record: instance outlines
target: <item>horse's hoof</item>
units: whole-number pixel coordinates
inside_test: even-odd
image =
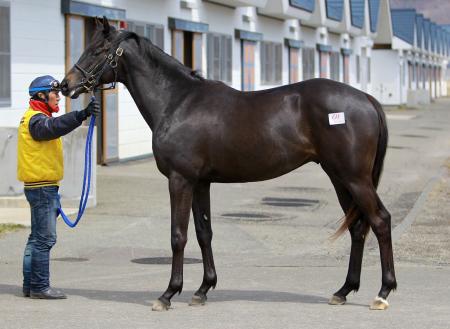
[[[389,304],[386,299],[377,296],[374,300],[370,306],[370,310],[384,310],[388,308],[389,306]]]
[[[168,305],[160,301],[161,300],[156,300],[152,305],[152,311],[166,311],[168,310],[170,305]]]
[[[328,303],[330,305],[344,305],[346,302],[346,297],[336,296],[338,295],[333,295],[330,299]]]
[[[206,296],[204,297],[199,296],[195,295],[192,298],[191,302],[188,304],[191,306],[200,306],[205,305],[207,299]]]

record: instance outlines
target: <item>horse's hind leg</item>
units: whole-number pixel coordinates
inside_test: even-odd
[[[389,307],[386,299],[391,291],[397,287],[394,266],[392,245],[391,232],[391,217],[379,198],[371,181],[359,181],[357,182],[349,183],[348,187],[352,195],[353,199],[364,216],[368,221],[377,239],[379,244],[382,273],[382,285],[378,295],[370,306],[371,309],[381,310]]]
[[[206,183],[202,184],[199,184],[195,187],[194,191],[192,207],[197,238],[202,254],[204,271],[203,280],[201,285],[192,298],[191,305],[203,305],[207,299],[207,292],[211,287],[215,288],[217,281],[217,277],[214,262],[211,244],[212,236],[210,205],[210,183]]]
[[[346,301],[346,296],[352,291],[358,291],[360,284],[360,278],[363,255],[365,240],[369,227],[368,223],[360,214],[355,222],[348,228],[351,236],[351,251],[347,276],[344,284],[330,299],[329,304],[334,305],[343,305]],[[330,175],[330,178],[334,186],[341,206],[345,214],[349,212],[352,205],[352,196],[348,191],[337,179]]]

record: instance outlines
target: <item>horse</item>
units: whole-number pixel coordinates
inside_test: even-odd
[[[326,79],[313,79],[262,91],[241,92],[219,81],[208,80],[170,56],[146,39],[132,32],[114,29],[105,17],[96,20],[97,26],[91,41],[75,65],[68,72],[61,84],[62,94],[74,98],[103,84],[121,82],[127,87],[145,121],[153,132],[152,147],[158,170],[168,179],[170,197],[172,266],[168,288],[153,304],[152,309],[158,311],[168,310],[172,296],[183,291],[183,263],[190,212],[192,208],[197,239],[202,253],[204,275],[202,283],[192,298],[191,305],[205,305],[208,291],[216,286],[217,278],[211,245],[212,237],[210,201],[210,183],[237,183],[267,180],[283,175],[309,162],[317,162],[329,177],[336,191],[344,216],[337,236],[348,230],[351,237],[351,247],[348,271],[344,284],[329,300],[330,305],[344,305],[348,294],[359,289],[363,252],[366,237],[370,229],[374,232],[379,245],[382,275],[382,284],[377,296],[370,305],[370,309],[384,310],[388,307],[387,297],[397,286],[394,268],[391,234],[391,217],[376,191],[382,171],[387,147],[388,133],[386,119],[381,105],[371,96],[345,84]]]

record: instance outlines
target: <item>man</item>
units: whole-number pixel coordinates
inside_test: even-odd
[[[50,251],[56,242],[56,226],[57,210],[60,204],[58,194],[59,182],[63,177],[63,149],[61,137],[80,126],[82,122],[92,115],[98,115],[100,111],[99,102],[93,101],[82,111],[73,111],[58,117],[52,117],[53,113],[57,113],[59,109],[58,104],[60,100],[59,91],[59,82],[49,75],[36,78],[30,83],[29,90],[30,100],[28,109],[22,117],[18,131],[18,179],[24,183],[24,192],[31,209],[31,232],[25,249],[23,263],[23,296],[39,299],[63,299],[67,296],[62,292],[51,287],[49,281],[49,267]]]

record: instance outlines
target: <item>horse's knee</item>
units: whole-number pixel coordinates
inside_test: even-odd
[[[187,236],[179,232],[177,232],[172,234],[171,239],[172,250],[175,251],[180,251],[184,250],[184,248],[187,242]]]
[[[207,247],[211,245],[212,238],[212,234],[213,235],[211,231],[209,232],[204,230],[202,231],[197,231],[197,240],[201,248]]]

